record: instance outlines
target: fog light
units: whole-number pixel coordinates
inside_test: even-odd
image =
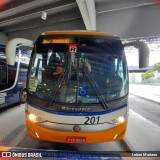
[[[37,137],[38,139],[39,137],[39,136],[37,132],[35,132],[35,134]]]

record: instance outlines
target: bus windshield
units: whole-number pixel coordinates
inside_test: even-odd
[[[87,36],[56,36],[51,35],[49,36],[40,36],[36,43],[32,53],[29,70],[28,79],[28,92],[29,96],[28,101],[33,101],[31,102],[40,107],[43,103],[43,107],[47,107],[52,106],[59,103],[64,104],[71,103],[84,105],[87,104],[100,104],[102,100],[103,102],[107,102],[121,98],[128,94],[128,87],[127,66],[123,48],[121,41],[116,37],[109,37]],[[35,96],[36,97],[36,101],[33,100]]]

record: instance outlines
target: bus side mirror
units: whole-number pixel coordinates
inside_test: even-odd
[[[139,68],[147,68],[149,65],[149,54],[150,52],[147,44],[143,42],[139,41],[135,41],[137,42],[131,42],[124,44],[124,47],[133,46],[138,49],[139,53]]]
[[[16,48],[22,46],[34,47],[33,46],[33,41],[26,39],[20,38],[16,38],[14,39],[13,39],[9,41],[8,42],[6,46],[6,51],[5,49],[6,57],[6,61],[8,65],[12,65],[12,67],[15,63],[15,60]]]

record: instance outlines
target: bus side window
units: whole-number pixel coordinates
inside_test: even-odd
[[[7,66],[0,66],[0,85],[1,83],[0,87],[1,85],[0,89],[2,89],[0,90],[10,88],[13,84],[15,79],[16,71],[15,69],[11,68],[10,68]]]
[[[7,83],[8,81],[8,76],[7,78],[8,70],[7,66],[5,66],[1,65],[0,68],[0,90],[5,89],[9,88],[8,87]]]
[[[16,73],[16,69],[14,68],[8,68],[8,85],[10,88],[13,84],[15,80]]]
[[[1,72],[0,76],[0,80],[1,84],[7,83],[8,79],[7,81],[7,74],[8,70],[7,66],[0,66],[0,74]]]

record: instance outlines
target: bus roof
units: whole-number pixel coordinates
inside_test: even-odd
[[[88,31],[86,30],[70,30],[68,31],[50,31],[42,33],[41,35],[84,35],[99,36],[115,36],[115,35],[103,32]]]

